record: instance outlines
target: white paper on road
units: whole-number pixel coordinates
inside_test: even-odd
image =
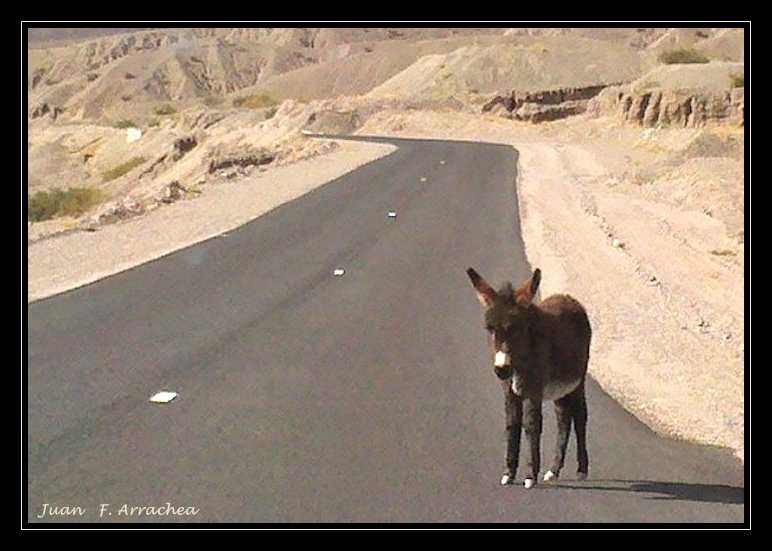
[[[175,399],[178,395],[178,392],[168,391],[160,391],[152,396],[148,401],[155,403],[168,403]]]

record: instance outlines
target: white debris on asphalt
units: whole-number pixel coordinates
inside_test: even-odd
[[[149,401],[155,403],[168,403],[175,399],[178,395],[178,393],[173,391],[161,391],[150,397]]]
[[[344,269],[338,268],[339,269],[335,269],[333,273],[334,276],[340,276],[344,275],[345,271]]]
[[[396,216],[396,212],[394,211],[389,211],[388,213],[388,217],[391,218],[395,218]]]
[[[425,177],[421,177],[420,180],[420,182],[426,182],[427,180],[427,178]]]

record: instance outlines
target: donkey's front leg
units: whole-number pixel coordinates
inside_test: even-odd
[[[554,404],[557,421],[557,438],[554,456],[551,468],[544,474],[544,481],[547,482],[559,477],[560,472],[564,465],[566,450],[570,434],[574,411],[574,400],[570,394],[559,399],[555,400]]]
[[[526,464],[526,471],[524,481],[524,485],[526,489],[531,488],[536,481],[538,473],[540,469],[540,443],[542,428],[542,405],[540,400],[536,399],[525,399],[523,406],[523,422],[530,452]]]
[[[507,438],[506,461],[506,469],[501,479],[501,484],[504,485],[514,483],[518,466],[520,447],[520,442],[522,425],[523,407],[522,399],[513,392],[511,388],[511,379],[502,380],[502,385],[505,397],[505,406]]]

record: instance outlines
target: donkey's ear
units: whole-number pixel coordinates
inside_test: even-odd
[[[465,270],[477,292],[478,299],[483,306],[487,308],[493,303],[495,295],[495,290],[471,267]]]
[[[526,306],[530,304],[535,296],[541,279],[541,270],[536,267],[530,280],[529,280],[519,287],[515,293],[515,302],[521,306]]]

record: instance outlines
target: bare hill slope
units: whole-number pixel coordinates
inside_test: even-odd
[[[194,28],[190,29],[151,29],[126,33],[107,28],[103,37],[92,36],[90,29],[30,30],[28,57],[28,190],[88,186],[104,189],[106,201],[151,202],[172,183],[192,189],[217,176],[209,168],[224,158],[272,158],[278,163],[314,154],[315,143],[305,143],[299,131],[306,126],[320,132],[351,132],[385,108],[449,107],[477,113],[492,94],[626,83],[634,87],[659,85],[727,88],[729,72],[743,73],[742,63],[662,67],[651,56],[668,45],[721,48],[720,59],[743,59],[742,30],[725,29],[407,28]],[[64,46],[38,47],[35,38],[70,40]],[[45,234],[63,222],[35,226]],[[598,101],[599,108],[612,110],[618,107]],[[180,143],[191,144],[184,152],[177,151]],[[86,216],[99,218],[99,212],[91,211]],[[72,43],[82,33],[90,36]],[[82,223],[70,221],[69,228]]]
[[[502,29],[301,29],[157,29],[124,33],[116,33],[72,43],[75,30],[64,30],[59,34],[70,39],[57,47],[37,47],[34,39],[28,48],[28,82],[29,102],[32,107],[45,103],[61,108],[65,118],[99,119],[106,122],[124,112],[139,116],[161,102],[172,101],[187,105],[194,103],[214,105],[227,94],[306,66],[319,66],[322,70],[299,75],[291,89],[280,87],[279,99],[292,98],[308,99],[363,93],[378,82],[373,77],[385,79],[415,60],[415,54],[405,59],[403,52],[415,49],[415,42],[439,41],[455,36],[499,35]],[[345,72],[336,79],[337,87],[323,84],[331,80],[318,75],[336,75],[341,68],[335,62],[364,53],[374,53],[375,63],[369,63],[371,71],[358,71],[371,76],[359,86],[351,86],[351,71]],[[390,69],[396,60],[401,60],[396,69]],[[43,34],[52,38],[56,34],[52,31]]]
[[[511,40],[493,45],[472,45],[459,48],[449,53],[423,57],[406,69],[373,89],[369,94],[374,97],[392,96],[411,97],[445,97],[451,95],[461,96],[471,93],[490,93],[505,90],[520,90],[525,91],[612,84],[629,81],[640,75],[645,67],[637,49],[620,44],[611,47],[609,42],[572,36],[556,36]]]

